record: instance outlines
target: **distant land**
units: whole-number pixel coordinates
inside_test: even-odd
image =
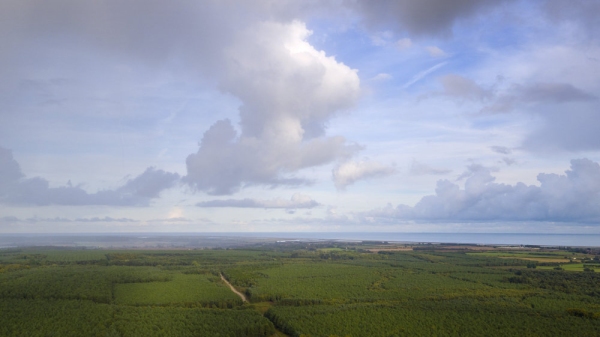
[[[350,242],[373,241],[381,241],[412,244],[419,243],[521,246],[568,247],[600,247],[600,234],[550,234],[528,233],[393,233],[371,232],[223,232],[221,233],[103,233],[33,234],[3,234],[0,238],[0,248],[47,246],[74,247],[83,248],[101,248],[105,249],[116,248],[146,249],[227,248],[242,247],[256,244],[295,240],[306,242],[333,241]]]

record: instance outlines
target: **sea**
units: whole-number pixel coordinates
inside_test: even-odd
[[[352,241],[380,241],[397,242],[420,243],[457,243],[491,245],[529,245],[552,246],[572,246],[595,247],[600,246],[600,234],[561,234],[517,233],[410,233],[388,232],[318,232],[314,233],[299,232],[295,233],[236,233],[242,236],[269,238],[284,238],[300,240],[305,239],[335,240]]]
[[[443,243],[487,245],[569,247],[600,247],[600,234],[495,233],[430,233],[374,232],[219,232],[208,233],[79,233],[67,234],[63,233],[49,234],[0,234],[0,248],[8,248],[30,246],[52,246],[75,247],[104,248],[201,248],[236,247],[252,244],[289,241],[309,241],[334,240],[355,242],[364,241],[386,241],[392,243]]]

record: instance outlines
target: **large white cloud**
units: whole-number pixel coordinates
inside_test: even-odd
[[[229,120],[223,120],[216,123],[205,133],[197,153],[187,156],[188,175],[183,179],[196,189],[212,194],[230,194],[247,185],[265,184],[270,185],[303,183],[303,179],[294,178],[292,174],[301,169],[325,164],[352,155],[359,147],[347,143],[343,137],[324,137],[326,124],[336,113],[353,105],[359,94],[359,79],[355,71],[311,46],[306,40],[310,33],[304,24],[296,21],[290,24],[269,22],[257,24],[241,34],[233,45],[228,48],[225,55],[227,66],[221,88],[236,95],[244,103],[240,109],[241,129],[239,135]]]
[[[600,219],[600,165],[588,159],[576,159],[571,161],[571,168],[564,175],[539,173],[538,178],[540,186],[520,184],[511,185],[495,183],[495,179],[486,168],[474,165],[469,168],[468,176],[463,187],[447,180],[438,181],[435,195],[424,196],[413,208],[406,205],[390,206],[366,212],[361,216],[392,220],[413,220],[450,222],[473,221],[529,221],[597,223]]]

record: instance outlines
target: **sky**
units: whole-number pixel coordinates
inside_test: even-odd
[[[337,232],[600,233],[600,2],[593,0],[314,0],[92,1],[65,0],[4,0],[0,6],[0,233],[202,232]]]

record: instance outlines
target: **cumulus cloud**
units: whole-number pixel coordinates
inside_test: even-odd
[[[467,221],[537,221],[560,222],[598,222],[600,218],[600,165],[588,159],[576,159],[571,161],[571,167],[564,175],[540,173],[537,178],[541,186],[527,185],[520,183],[510,185],[495,183],[495,178],[490,174],[490,170],[479,166],[470,167],[469,176],[466,180],[463,188],[447,180],[438,181],[435,195],[424,196],[413,208],[407,205],[389,206],[365,213],[363,216],[384,219],[436,221],[448,222]]]
[[[95,193],[88,193],[80,187],[68,185],[59,187],[49,187],[49,182],[45,179],[40,177],[26,178],[17,162],[13,157],[12,152],[0,147],[0,202],[5,204],[22,205],[35,205],[39,206],[50,205],[102,205],[125,206],[147,206],[152,199],[159,197],[160,192],[175,185],[179,178],[179,174],[171,173],[151,167],[137,177],[130,179],[122,186],[113,190],[102,190]]]
[[[364,160],[362,161],[350,161],[342,163],[332,170],[332,178],[337,189],[339,190],[343,190],[348,186],[356,182],[357,181],[377,177],[381,177],[393,174],[396,170],[395,168],[371,161]]]
[[[290,200],[278,198],[267,200],[249,199],[251,198],[238,199],[213,200],[197,203],[196,206],[201,207],[217,207],[240,208],[253,208],[276,209],[287,209],[310,208],[320,206],[320,204],[308,196],[299,193],[295,193]]]
[[[339,111],[346,109],[353,105],[359,95],[359,79],[355,71],[322,52],[313,48],[306,40],[310,33],[303,23],[282,24],[269,22],[259,24],[246,31],[228,50],[225,56],[230,63],[221,87],[241,99],[243,104],[240,110],[240,134],[236,131],[229,120],[218,121],[204,135],[197,153],[189,155],[186,162],[188,174],[183,180],[194,188],[215,195],[231,194],[248,185],[305,184],[303,180],[289,176],[300,169],[321,165],[350,156],[360,148],[347,142],[343,137],[324,137],[326,122]]]
[[[442,175],[447,174],[451,172],[451,170],[447,169],[439,168],[435,168],[419,162],[415,160],[413,160],[410,167],[409,172],[409,174],[414,175]]]
[[[325,137],[327,122],[338,113],[353,106],[359,96],[360,83],[356,71],[313,47],[307,40],[311,33],[300,19],[310,12],[331,8],[333,2],[318,3],[257,1],[249,2],[236,0],[199,2],[175,1],[167,3],[138,1],[93,3],[69,0],[61,0],[52,3],[36,0],[0,3],[0,40],[10,53],[11,67],[26,72],[25,62],[20,64],[18,54],[55,43],[68,50],[85,51],[124,58],[156,68],[174,62],[184,65],[186,76],[196,77],[199,82],[213,84],[221,90],[238,98],[242,104],[239,113],[239,135],[229,121],[218,121],[205,133],[206,143],[202,143],[199,150],[187,158],[187,175],[185,180],[193,189],[213,194],[230,194],[247,185],[301,184],[307,181],[292,176],[300,169],[325,164],[351,156],[358,148],[350,144],[342,137]],[[47,44],[26,44],[34,39],[47,41]],[[80,44],[70,45],[68,41],[86,41],[85,45]],[[220,132],[226,132],[221,138],[213,135]],[[34,57],[41,53],[27,52]]]

